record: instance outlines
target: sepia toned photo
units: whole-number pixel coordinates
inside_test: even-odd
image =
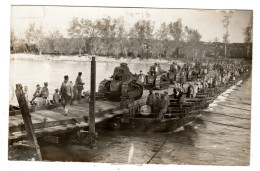
[[[187,165],[250,166],[251,115],[252,60],[253,34],[253,11],[244,9],[186,9],[111,7],[57,6],[22,6],[16,5],[11,7],[10,31],[9,112],[8,145],[8,161],[85,162],[127,164],[164,164]]]

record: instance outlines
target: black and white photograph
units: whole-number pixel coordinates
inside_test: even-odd
[[[250,166],[251,146],[251,111],[253,51],[254,9],[233,9],[171,8],[91,6],[47,5],[12,5],[10,11],[10,45],[9,68],[9,95],[8,138],[8,161],[39,162],[74,162],[138,165],[196,165],[219,166]]]

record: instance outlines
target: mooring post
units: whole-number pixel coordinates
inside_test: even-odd
[[[29,140],[32,144],[35,147],[37,156],[36,155],[36,160],[41,161],[42,159],[42,158],[39,145],[38,144],[37,138],[35,134],[32,122],[31,117],[29,110],[28,105],[23,92],[23,88],[21,84],[16,84],[16,89],[15,91],[17,98],[21,111],[22,116],[24,123],[27,134],[27,136]]]
[[[91,80],[90,87],[91,91],[90,96],[89,115],[89,130],[90,138],[92,139],[91,142],[94,143],[95,141],[96,135],[97,135],[95,131],[95,97],[96,81],[96,64],[95,57],[92,57],[91,66]]]

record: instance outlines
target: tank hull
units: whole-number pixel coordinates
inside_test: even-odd
[[[160,76],[162,75],[156,77],[152,77],[153,80],[151,82],[151,78],[148,77],[149,82],[144,84],[144,88],[147,89],[149,89],[160,90],[169,88],[170,84],[169,78],[165,76]]]

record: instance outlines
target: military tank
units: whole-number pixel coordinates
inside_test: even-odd
[[[145,89],[156,89],[158,90],[163,89],[167,89],[169,87],[170,83],[169,78],[167,76],[167,72],[162,70],[159,64],[157,63],[154,64],[154,65],[150,67],[150,71],[149,69],[148,75],[146,75],[146,78],[144,84],[143,84]]]
[[[177,65],[177,63],[173,62],[174,63],[170,65],[170,69],[168,75],[168,76],[170,83],[174,83],[172,82],[176,81],[177,72],[178,74],[180,71],[180,66]]]
[[[136,100],[142,97],[143,91],[143,85],[139,81],[134,79],[134,76],[130,71],[126,63],[121,63],[120,66],[115,68],[110,80],[106,80],[106,79],[100,82],[99,86],[98,91],[99,96],[104,97],[112,101],[117,101],[129,99],[133,99]]]

